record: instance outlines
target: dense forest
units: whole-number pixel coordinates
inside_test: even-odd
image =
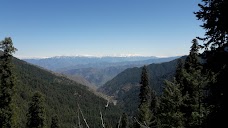
[[[13,45],[11,38],[5,38],[0,44],[1,51],[0,70],[0,127],[5,128],[25,127],[34,128],[44,128],[49,127],[53,128],[64,127],[76,127],[80,128],[84,127],[107,128],[115,127],[120,128],[126,128],[130,127],[135,128],[204,128],[227,127],[226,118],[226,107],[225,102],[227,95],[227,86],[228,66],[228,46],[227,42],[228,38],[228,27],[227,22],[228,2],[224,0],[204,0],[199,4],[200,10],[194,13],[198,19],[203,21],[202,27],[205,31],[204,37],[196,37],[191,41],[192,45],[188,56],[184,59],[180,59],[173,65],[174,74],[164,78],[164,85],[161,89],[154,80],[158,75],[160,77],[164,75],[149,74],[150,66],[145,66],[136,70],[136,73],[125,75],[124,73],[120,74],[123,80],[115,81],[116,87],[128,77],[134,74],[140,74],[135,77],[138,87],[138,93],[131,93],[131,95],[135,95],[139,98],[137,102],[129,102],[128,106],[138,106],[130,115],[126,109],[123,113],[119,108],[99,97],[90,92],[88,88],[66,78],[44,70],[20,60],[13,58],[12,54],[17,50]],[[158,71],[157,74],[162,73],[162,71]]]
[[[121,111],[117,107],[110,103],[109,108],[105,109],[105,106],[107,102],[106,100],[93,94],[93,93],[88,90],[88,87],[79,84],[64,77],[51,72],[45,70],[13,57],[9,55],[11,59],[5,64],[10,65],[9,70],[13,76],[9,76],[7,73],[7,77],[3,77],[3,73],[6,73],[6,68],[4,66],[4,70],[1,70],[1,116],[0,120],[2,125],[1,127],[7,128],[10,127],[17,127],[21,128],[26,127],[26,123],[28,126],[28,119],[33,115],[29,115],[31,104],[37,104],[37,108],[41,108],[44,109],[44,113],[38,116],[42,115],[44,127],[50,127],[52,123],[52,118],[56,115],[58,122],[59,127],[63,128],[78,127],[79,125],[79,119],[82,126],[85,126],[81,113],[79,111],[79,107],[82,112],[84,117],[86,121],[90,127],[101,127],[100,111],[103,115],[105,125],[115,125],[118,121]],[[5,95],[11,98],[11,107],[12,119],[8,119],[13,124],[4,124],[3,119],[7,118],[2,116],[4,115],[2,113],[6,113],[3,106]],[[3,67],[5,62],[3,57],[7,56],[8,49],[11,49],[8,44],[12,45],[10,37],[1,42],[3,46],[4,42],[6,47],[1,54],[1,67]],[[5,87],[2,85],[7,85],[2,82],[8,82],[8,79],[12,80],[13,85]],[[38,100],[33,103],[33,100],[36,96]],[[7,80],[3,79],[7,78]],[[4,89],[8,88],[8,90]],[[10,94],[3,94],[8,93]]]

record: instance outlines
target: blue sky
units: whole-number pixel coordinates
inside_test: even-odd
[[[169,56],[184,55],[188,54],[191,44],[191,40],[197,36],[202,36],[204,31],[199,26],[202,22],[197,20],[193,12],[199,10],[197,5],[201,0],[0,0],[0,40],[2,40],[6,37],[12,37],[14,45],[18,50],[14,55],[18,57],[46,57],[66,55],[92,55],[96,56],[117,55],[126,55],[131,54],[149,56]]]

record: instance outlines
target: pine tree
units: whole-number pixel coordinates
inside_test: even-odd
[[[192,70],[198,70],[200,68],[199,57],[199,49],[200,47],[198,43],[197,39],[193,39],[192,42],[192,44],[190,52],[187,58],[186,58],[184,67],[187,71],[188,72]]]
[[[158,109],[159,105],[158,98],[154,89],[151,89],[151,102],[150,106],[151,114],[151,122],[150,127],[151,127],[155,128],[159,126],[158,121],[159,123],[158,113]]]
[[[32,99],[32,103],[31,101],[29,108],[29,111],[27,115],[28,116],[27,125],[28,128],[44,128],[46,127],[45,118],[46,120],[45,112],[44,103],[44,99],[41,93],[37,92],[33,95]]]
[[[228,27],[227,22],[228,24],[227,16],[228,8],[228,1],[226,0],[202,0],[202,3],[198,4],[198,5],[200,8],[201,9],[197,12],[195,12],[196,16],[198,19],[203,21],[203,25],[200,26],[206,31],[205,33],[205,37],[201,37],[197,38],[207,42],[204,44],[206,48],[211,47],[211,49],[215,49],[219,47],[221,47],[225,44],[227,44],[228,34]]]
[[[226,86],[228,82],[227,80],[228,72],[228,59],[228,46],[227,42],[228,38],[228,26],[227,22],[228,2],[227,0],[204,0],[199,4],[200,10],[195,13],[198,20],[204,21],[202,27],[205,31],[205,36],[198,38],[204,41],[205,49],[204,53],[205,55],[206,63],[203,67],[207,70],[212,71],[214,76],[216,81],[214,82],[212,81],[207,85],[208,91],[207,105],[211,108],[208,118],[207,116],[206,127],[220,127],[227,126],[226,119],[225,119],[227,108],[228,108],[226,104],[228,91]]]
[[[161,123],[161,127],[168,128],[181,128],[184,126],[183,115],[183,114],[180,109],[183,102],[183,100],[179,84],[174,80],[174,82],[171,82],[166,80],[165,83],[165,87],[161,96],[160,103],[160,112],[159,116]]]
[[[52,117],[51,126],[51,128],[60,128],[57,115],[56,115]]]
[[[15,91],[14,93],[15,80],[13,74],[12,59],[12,55],[16,50],[16,49],[13,45],[13,43],[10,37],[8,38],[4,38],[6,39],[0,42],[0,47],[2,51],[3,49],[3,55],[0,55],[0,96],[0,127],[3,128],[9,128],[13,127],[14,123],[13,119],[14,115],[13,110],[13,98]]]
[[[204,88],[207,83],[207,79],[203,73],[202,72],[202,67],[199,61],[199,52],[198,54],[199,47],[198,43],[196,39],[192,39],[192,44],[193,42],[190,52],[189,56],[187,57],[184,65],[182,69],[180,69],[178,73],[178,77],[177,81],[180,86],[181,91],[183,99],[182,109],[181,110],[184,115],[185,122],[185,126],[188,127],[201,127],[202,125],[202,121],[205,117],[205,109],[202,100],[203,100]]]
[[[138,121],[137,123],[140,123],[144,125],[149,126],[151,125],[152,114],[150,109],[151,99],[151,91],[149,85],[148,75],[147,70],[145,65],[142,69],[141,80],[140,84],[141,84],[139,97],[140,99],[140,105],[138,107]],[[140,127],[140,125],[139,124],[135,127]]]

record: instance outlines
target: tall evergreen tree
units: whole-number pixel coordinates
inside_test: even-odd
[[[44,104],[44,99],[41,93],[37,92],[33,95],[32,99],[32,103],[31,101],[29,108],[29,111],[27,115],[28,116],[27,125],[28,128],[45,128],[46,126],[46,118]]]
[[[13,114],[13,100],[14,92],[15,80],[13,74],[12,59],[12,55],[16,50],[16,49],[13,45],[12,39],[9,37],[10,38],[5,38],[5,40],[1,41],[0,44],[0,48],[3,52],[3,55],[0,55],[0,127],[3,128],[9,128],[14,127]]]
[[[179,84],[178,84],[175,79],[174,82],[171,82],[166,80],[165,83],[165,87],[161,96],[160,103],[159,111],[160,111],[159,117],[161,122],[161,127],[164,128],[180,128],[184,127],[183,113],[181,111],[181,106],[183,102],[183,100]]]
[[[196,70],[200,68],[199,57],[199,49],[200,47],[198,43],[197,39],[193,39],[192,42],[192,44],[190,52],[187,58],[186,59],[184,67],[188,72],[192,70]]]
[[[138,107],[138,117],[137,117],[139,122],[137,123],[142,123],[141,124],[149,126],[151,123],[151,112],[150,108],[151,96],[151,91],[149,85],[148,75],[147,70],[145,65],[142,69],[141,77],[141,81],[140,84],[141,84],[140,88],[140,92],[139,96],[140,100],[140,103]],[[140,127],[140,125],[138,125],[140,124],[136,125],[136,127]]]
[[[51,128],[60,128],[57,115],[56,115],[52,117],[51,126]]]
[[[228,107],[225,102],[227,101],[227,95],[228,91],[226,87],[228,82],[227,80],[228,72],[228,59],[228,46],[227,42],[228,38],[228,26],[227,22],[228,2],[227,0],[202,0],[202,3],[199,4],[200,10],[197,12],[195,12],[196,16],[199,20],[203,21],[203,25],[201,26],[205,31],[205,37],[198,37],[205,42],[204,44],[206,48],[204,52],[205,54],[206,63],[204,67],[208,70],[213,71],[212,75],[213,74],[217,74],[215,76],[216,82],[211,82],[211,84],[208,84],[208,95],[207,104],[212,108],[206,122],[207,127],[219,127],[228,126],[225,119],[226,113]]]
[[[140,84],[141,84],[139,97],[140,99],[140,103],[138,107],[138,121],[140,121],[136,123],[139,123],[140,123],[144,125],[149,126],[151,125],[152,114],[150,109],[151,99],[151,90],[149,86],[149,84],[148,75],[147,70],[145,65],[142,69],[141,80]],[[135,127],[140,127],[140,125],[139,124]]]
[[[158,98],[154,89],[151,89],[151,102],[150,106],[151,114],[151,123],[150,127],[157,128],[155,127],[159,127],[159,122],[160,122],[158,117],[158,113],[159,103]]]
[[[192,39],[192,44],[193,42],[190,52],[189,56],[187,57],[184,65],[183,68],[179,70],[178,77],[177,81],[180,86],[181,91],[183,99],[182,109],[181,109],[185,119],[185,126],[188,127],[201,127],[202,123],[202,119],[203,120],[205,116],[204,112],[204,106],[202,102],[203,98],[203,90],[206,83],[207,85],[207,79],[203,73],[202,72],[202,67],[199,61],[199,52],[198,54],[199,47],[198,43],[196,39]]]

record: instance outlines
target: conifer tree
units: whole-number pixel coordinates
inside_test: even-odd
[[[30,102],[29,110],[27,116],[28,116],[27,125],[28,128],[45,128],[46,126],[46,118],[44,104],[44,99],[41,93],[37,92],[33,95],[32,100],[31,104]]]
[[[192,70],[196,70],[200,68],[199,57],[199,49],[200,47],[198,43],[197,39],[193,39],[192,42],[192,44],[190,52],[187,58],[186,59],[184,67],[187,71],[188,72]]]
[[[228,91],[226,86],[228,82],[227,80],[228,72],[228,58],[228,46],[227,42],[228,38],[228,26],[227,22],[228,2],[227,0],[204,0],[199,4],[200,10],[197,12],[195,12],[197,18],[204,23],[200,26],[205,30],[205,36],[197,38],[204,41],[205,51],[204,51],[206,62],[204,66],[205,69],[213,72],[214,76],[216,81],[215,82],[211,81],[207,86],[208,90],[208,94],[207,103],[211,109],[209,115],[205,124],[209,127],[220,127],[227,126],[226,119],[225,119],[227,108],[228,108],[226,104]]]
[[[183,114],[180,109],[183,102],[183,100],[179,84],[175,80],[172,82],[166,80],[165,83],[165,87],[161,96],[160,103],[160,112],[159,116],[161,123],[161,127],[168,128],[180,128],[184,127],[184,125]]]
[[[56,115],[52,117],[51,126],[51,128],[60,128],[57,115]]]
[[[13,127],[14,123],[13,119],[14,115],[13,110],[13,100],[14,92],[15,80],[13,74],[12,59],[12,55],[16,50],[16,49],[13,45],[12,39],[9,37],[10,38],[5,38],[5,40],[1,41],[0,44],[0,48],[3,52],[3,55],[0,55],[0,127],[3,128],[9,128]]]
[[[228,8],[228,1],[226,0],[202,0],[202,3],[198,4],[198,5],[200,8],[201,9],[197,12],[195,12],[196,16],[198,19],[203,21],[203,25],[200,26],[205,30],[205,37],[199,37],[197,38],[207,42],[204,44],[206,48],[211,47],[211,49],[216,49],[223,46],[225,44],[227,44],[228,34],[228,24],[227,26],[228,21],[227,16]]]
[[[151,122],[150,127],[151,127],[155,128],[159,126],[158,122],[159,123],[158,113],[159,103],[158,98],[154,89],[151,89],[151,102],[150,106],[151,114]]]
[[[202,121],[205,117],[205,109],[202,101],[204,92],[203,90],[205,86],[207,83],[207,79],[203,73],[202,72],[202,67],[200,63],[199,62],[199,52],[198,54],[199,47],[198,43],[196,39],[192,39],[192,44],[193,42],[190,52],[189,56],[187,57],[184,65],[182,69],[179,70],[178,77],[177,81],[180,86],[181,91],[183,99],[183,102],[181,112],[184,114],[185,124],[186,127],[201,127],[202,125]]]
[[[139,95],[140,101],[140,105],[138,107],[138,120],[139,122],[140,123],[144,125],[149,126],[151,125],[152,114],[150,109],[151,99],[151,91],[149,85],[148,75],[147,70],[145,65],[142,69],[141,80],[140,94]],[[136,127],[140,127],[140,125],[138,125],[140,124],[136,125]]]

